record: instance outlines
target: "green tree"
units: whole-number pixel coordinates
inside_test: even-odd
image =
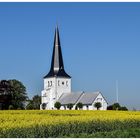
[[[114,103],[112,106],[113,110],[119,110],[121,106],[120,105],[119,103]]]
[[[123,106],[122,107],[119,103],[115,103],[107,107],[107,110],[120,110],[127,111],[128,110],[127,107]]]
[[[61,103],[60,102],[56,102],[54,105],[55,109],[56,107],[58,111],[59,110],[61,106]]]
[[[124,111],[128,111],[128,109],[124,106],[122,106],[118,109]]]
[[[73,104],[72,103],[68,103],[70,104],[67,104],[67,109],[68,107],[70,111],[73,107]]]
[[[0,83],[0,109],[9,109],[9,105],[11,105],[11,96],[12,98],[11,93],[11,86],[9,81],[5,80],[1,80]]]
[[[113,110],[113,106],[112,105],[108,105],[110,106],[107,106],[107,110]]]
[[[11,86],[9,81],[5,80],[1,80],[0,83],[0,93],[6,95],[10,94],[11,92],[12,87]]]
[[[8,80],[10,83],[11,89],[12,101],[11,101],[14,108],[15,109],[19,108],[24,109],[25,107],[25,101],[28,99],[26,91],[26,87],[22,84],[23,83],[17,80],[13,79],[14,80]]]
[[[40,109],[41,100],[41,96],[37,95],[36,95],[34,96],[33,96],[32,100],[28,100],[28,105],[27,103],[26,109],[36,109],[34,110]]]
[[[78,102],[76,106],[78,107],[76,108],[82,109],[83,108],[83,104],[80,102],[79,103]]]
[[[32,100],[29,100],[27,101],[28,103],[26,107],[27,110],[31,110],[34,109],[33,102]]]
[[[103,107],[102,106],[100,102],[96,102],[94,105],[95,109],[96,107],[98,111],[99,109],[99,108]]]
[[[40,109],[41,100],[41,96],[37,95],[36,94],[33,98],[33,108],[36,109]]]
[[[2,97],[0,97],[2,101],[2,109],[8,109],[11,104],[15,110],[16,109],[19,108],[24,109],[25,105],[25,102],[28,97],[27,96],[26,90],[25,86],[19,81],[14,79],[12,80],[4,80],[0,81],[0,96]]]

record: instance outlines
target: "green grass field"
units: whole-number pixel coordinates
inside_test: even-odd
[[[9,110],[7,111],[0,111],[0,138],[46,138],[48,137],[55,138],[102,138],[106,137],[109,138],[113,137],[118,138],[136,138],[134,137],[140,138],[140,112],[124,111],[94,111],[72,110],[67,110],[63,111],[59,110],[60,111],[54,110],[50,111],[38,110]]]
[[[89,134],[85,133],[79,134],[72,134],[69,136],[63,136],[63,138],[70,138],[68,137],[75,138],[140,138],[140,128],[131,128],[133,129],[129,128],[131,129],[122,130],[118,130],[107,132],[97,132],[94,134]]]

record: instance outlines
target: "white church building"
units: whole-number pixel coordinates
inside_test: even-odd
[[[83,110],[95,110],[97,109],[93,106],[96,102],[100,102],[101,103],[101,107],[100,110],[106,110],[107,108],[107,102],[106,100],[101,93],[102,92],[85,93],[87,92],[72,92],[71,89],[71,76],[68,75],[65,71],[64,67],[62,54],[58,27],[56,27],[55,32],[54,42],[52,58],[50,71],[49,72],[45,77],[44,75],[44,89],[41,94],[41,102],[40,109],[43,109],[44,104],[45,105],[45,109],[48,110],[52,110],[56,109],[54,106],[55,102],[60,102],[61,104],[61,110],[68,110],[67,105],[71,103],[72,105],[73,103],[73,107],[72,109],[74,110],[78,102],[83,104]]]

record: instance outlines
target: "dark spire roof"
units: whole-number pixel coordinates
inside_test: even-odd
[[[72,78],[65,72],[64,67],[62,53],[61,48],[59,36],[59,31],[57,26],[55,30],[54,44],[52,58],[50,71],[49,72],[44,78],[53,77],[55,76],[60,77]]]

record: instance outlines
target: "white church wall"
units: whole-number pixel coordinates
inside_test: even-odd
[[[59,98],[62,94],[63,93],[71,93],[71,79],[65,78],[57,78],[57,99],[59,99]]]
[[[100,102],[102,106],[101,107],[99,110],[107,110],[107,103],[103,96],[101,95],[103,94],[99,94],[96,98],[92,105],[93,106],[93,110],[97,110],[98,109],[94,107],[94,105],[96,102]]]
[[[56,98],[58,99],[62,94],[63,93],[71,93],[71,79],[65,78],[57,78],[53,77],[55,78],[48,78],[44,79],[44,89],[49,89],[50,88],[56,93],[57,91],[57,95]]]
[[[85,105],[83,105],[83,110],[87,110],[87,106]]]
[[[65,110],[64,106],[62,106],[61,105],[60,110]]]
[[[101,95],[103,94],[99,94],[96,98],[92,104],[93,105],[83,105],[83,110],[96,110],[98,109],[94,107],[94,105],[96,102],[100,102],[102,106],[100,109],[101,110],[107,110],[107,103],[103,96]]]
[[[94,107],[91,105],[83,105],[83,110],[94,110]]]
[[[42,92],[42,102],[40,103],[44,104],[42,103],[47,103],[47,108],[45,109],[55,109],[54,106],[55,103],[59,98],[62,94],[63,93],[71,93],[71,79],[67,78],[61,78],[51,77],[53,78],[48,78],[44,79],[44,90]]]
[[[60,109],[61,110],[69,110],[69,107],[68,109],[66,104],[65,107],[63,104]],[[71,110],[75,110],[75,106],[76,106],[75,104]]]
[[[88,109],[91,110],[95,110],[94,106],[93,105],[89,105]]]
[[[48,78],[44,79],[44,89],[52,88],[53,87],[54,89],[55,85],[55,77],[51,77],[53,78]]]
[[[77,105],[73,105],[72,111],[73,110],[75,110],[76,106]]]
[[[56,93],[55,89],[56,91],[55,84],[56,83],[55,80],[57,78],[54,77],[52,78],[48,78],[44,79],[44,90],[42,92],[42,102],[40,103],[44,104],[42,103],[46,103],[47,106],[46,109],[54,109],[54,103],[56,99]]]

